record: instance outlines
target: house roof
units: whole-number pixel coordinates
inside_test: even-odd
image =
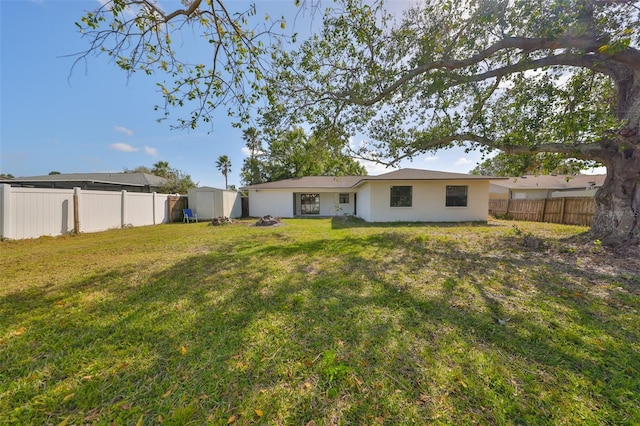
[[[607,175],[586,175],[580,174],[578,175],[538,175],[540,176],[528,175],[509,178],[505,180],[491,180],[491,184],[511,189],[583,189],[589,187],[599,187],[603,185]]]
[[[354,187],[369,181],[402,180],[484,180],[497,179],[493,177],[425,170],[415,169],[402,169],[375,176],[312,176],[288,179],[277,181],[247,186],[243,188],[252,190],[261,189],[291,189],[306,188],[329,189],[346,189]]]
[[[457,173],[407,168],[402,169],[375,176],[362,176],[360,181],[398,180],[484,180],[497,179],[494,177]]]
[[[252,185],[244,187],[243,189],[285,189],[308,188],[333,189],[350,188],[363,178],[363,176],[306,176],[308,177],[303,177],[280,180],[281,181],[270,182]]]
[[[70,174],[58,174],[41,176],[23,177],[0,181],[0,183],[17,183],[56,182],[86,182],[120,185],[138,186],[142,187],[147,186],[155,187],[160,186],[165,183],[165,179],[161,177],[146,173],[72,173]]]

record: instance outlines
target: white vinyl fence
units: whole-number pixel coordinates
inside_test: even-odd
[[[0,184],[0,237],[4,239],[22,239],[37,238],[41,236],[54,236],[77,232],[96,232],[122,227],[152,225],[170,222],[169,202],[167,194],[106,191],[95,191],[76,189],[51,189],[11,187],[7,184]]]

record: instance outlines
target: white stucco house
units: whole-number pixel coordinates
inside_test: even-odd
[[[347,214],[359,217],[369,222],[415,221],[424,222],[486,221],[488,216],[489,183],[492,177],[414,169],[403,169],[376,176],[311,176],[253,185],[245,187],[249,198],[249,215],[256,217],[268,215],[287,218],[296,217],[319,217],[338,216]]]
[[[490,199],[537,199],[563,197],[593,197],[597,191],[604,183],[607,175],[591,175],[579,174],[577,175],[527,175],[498,180],[491,180],[490,187]]]

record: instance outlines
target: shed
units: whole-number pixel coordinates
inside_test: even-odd
[[[223,216],[231,218],[236,218],[241,216],[241,194],[235,191],[225,190],[206,186],[193,188],[188,191],[188,205],[197,215],[199,220],[210,220],[214,218]]]

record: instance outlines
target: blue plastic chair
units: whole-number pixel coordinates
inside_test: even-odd
[[[189,223],[193,221],[198,222],[197,214],[192,211],[191,209],[183,209],[183,213],[184,217],[183,222]]]

